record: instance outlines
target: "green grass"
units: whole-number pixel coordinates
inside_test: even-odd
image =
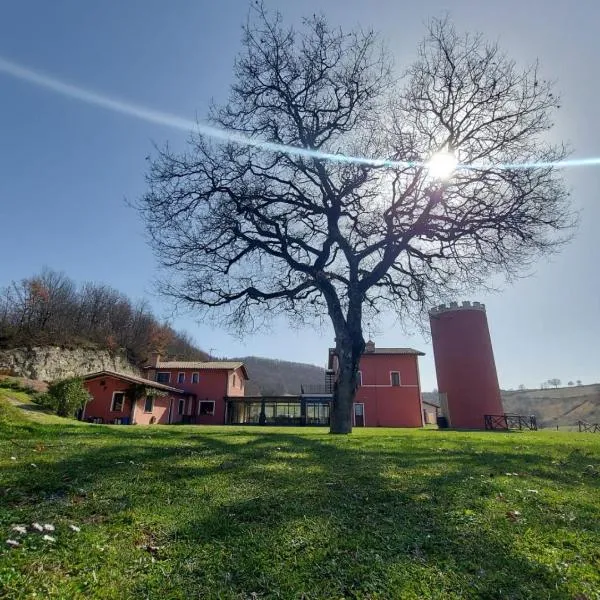
[[[348,437],[331,436],[323,429],[195,427],[191,426],[119,427],[31,421],[30,414],[0,401],[0,598],[159,598],[282,599],[509,598],[600,599],[600,435],[568,433],[464,433],[430,430],[363,429]],[[44,542],[40,533],[16,534],[10,528],[35,522],[54,524],[56,542]],[[6,538],[21,540],[18,549],[5,546]],[[68,528],[73,524],[81,528],[79,534]]]

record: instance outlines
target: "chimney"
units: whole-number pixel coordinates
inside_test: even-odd
[[[365,352],[368,353],[374,353],[375,351],[375,343],[371,340],[370,340],[366,342],[365,348]]]
[[[159,364],[161,358],[161,354],[157,352],[153,352],[151,353],[150,366],[157,368]]]

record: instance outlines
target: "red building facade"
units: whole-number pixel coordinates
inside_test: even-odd
[[[158,355],[151,365],[145,368],[146,377],[107,371],[89,374],[83,378],[91,399],[86,405],[81,418],[101,423],[128,424],[171,424],[178,423],[201,424],[221,424],[225,422],[226,399],[243,396],[248,375],[242,362],[220,361],[196,362],[161,362]]]
[[[107,371],[88,374],[83,378],[84,384],[90,395],[90,400],[85,406],[81,416],[82,420],[88,420],[100,423],[131,424],[135,423],[142,424],[170,424],[179,403],[188,403],[190,396],[184,390],[161,384],[132,375]],[[146,393],[140,395],[141,390]]]
[[[420,427],[424,424],[418,363],[418,357],[425,354],[411,348],[376,348],[374,342],[369,341],[360,361],[357,391],[353,409],[353,426],[358,427]],[[329,351],[329,368],[337,372],[337,359],[334,348]]]
[[[171,423],[183,422],[195,424],[218,425],[225,423],[227,398],[243,397],[245,392],[245,384],[248,379],[248,375],[245,367],[242,362],[232,361],[215,361],[201,362],[179,361],[161,361],[160,356],[156,355],[152,364],[145,368],[147,378],[162,384],[175,386],[184,390],[189,396],[185,403],[178,403],[177,409],[172,417]]]

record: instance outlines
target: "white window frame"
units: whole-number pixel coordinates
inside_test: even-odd
[[[144,400],[144,413],[147,414],[152,414],[155,406],[155,398],[152,396],[147,396]],[[146,403],[150,398],[151,402],[151,409],[149,410],[146,409]]]
[[[401,387],[401,381],[400,372],[398,371],[390,371],[390,386],[393,387]],[[393,374],[397,374],[398,378],[398,385],[394,385],[393,380]]]
[[[156,376],[156,382],[159,383],[170,383],[170,379],[171,373],[170,371],[157,371]],[[166,382],[160,382],[158,378],[162,373],[162,375],[167,374],[168,377]]]
[[[199,417],[202,413],[201,412],[201,405],[207,403],[211,403],[212,405],[212,412],[210,413],[205,413],[201,416],[214,416],[215,414],[215,401],[207,400],[202,400],[198,402],[198,413]]]
[[[180,398],[178,402],[178,415],[183,417],[186,413],[186,401],[184,398]]]
[[[126,396],[126,392],[124,391],[119,391],[117,390],[113,392],[112,397],[110,409],[110,412],[122,413],[125,404]],[[122,403],[121,408],[120,410],[115,410],[114,408],[115,396],[117,394],[121,394],[123,395],[123,399]]]
[[[194,384],[198,384],[200,379],[200,373],[198,372],[193,372],[191,378],[191,383]],[[195,378],[195,382],[194,380]]]
[[[185,383],[185,372],[178,372],[177,379],[177,384]]]

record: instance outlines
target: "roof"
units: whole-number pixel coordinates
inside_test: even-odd
[[[112,377],[133,383],[143,384],[145,386],[161,390],[173,392],[181,394],[187,394],[184,390],[179,389],[138,376],[110,371],[105,370],[96,372],[85,375],[81,378],[85,381],[102,377]]]
[[[243,370],[246,379],[249,379],[246,368],[243,362],[239,361],[159,361],[157,365],[155,366],[150,365],[145,367],[145,369],[194,369],[199,371],[202,370],[235,370],[239,368]]]
[[[406,347],[390,348],[380,348],[376,347],[373,351],[364,351],[363,355],[379,354],[388,355],[414,355],[423,356],[426,354],[416,349]],[[330,354],[335,354],[335,348],[330,348],[329,351]]]
[[[434,403],[434,402],[426,400],[423,399],[422,402],[424,404],[434,408],[439,409],[440,407],[439,405]]]

